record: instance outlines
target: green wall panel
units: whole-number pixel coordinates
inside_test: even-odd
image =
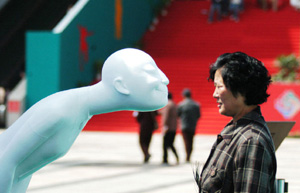
[[[49,32],[31,32],[27,34],[27,39],[30,43],[30,45],[27,44],[26,51],[26,72],[27,82],[31,83],[27,85],[27,93],[31,93],[27,95],[27,103],[30,104],[34,103],[48,95],[51,94],[59,89],[59,84],[60,60],[60,39],[59,34],[53,34]]]
[[[96,73],[94,66],[95,62],[100,60],[104,61],[111,53],[122,48],[129,47],[135,47],[137,43],[142,37],[151,23],[157,6],[161,4],[162,0],[88,0],[83,7],[60,32],[54,31],[45,32],[41,31],[33,31],[27,32],[26,47],[26,72],[28,80],[27,97],[27,107],[29,107],[39,100],[52,93],[84,85],[88,85],[94,78]],[[116,21],[121,21],[119,26]],[[119,36],[116,35],[119,30]]]

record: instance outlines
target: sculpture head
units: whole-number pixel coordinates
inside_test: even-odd
[[[168,98],[167,100],[168,91],[167,86],[169,83],[169,81],[165,74],[158,68],[155,62],[150,55],[140,50],[132,48],[127,48],[118,51],[109,56],[105,62],[103,66],[102,73],[102,81],[104,84],[112,86],[122,97],[127,106],[125,110],[149,111],[159,109],[163,107],[167,104]]]

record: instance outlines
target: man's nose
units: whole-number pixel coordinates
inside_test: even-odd
[[[160,75],[162,79],[162,83],[165,83],[163,84],[168,85],[169,84],[169,80],[165,74],[160,70]]]

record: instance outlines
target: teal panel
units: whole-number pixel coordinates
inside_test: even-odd
[[[152,20],[154,1],[140,0],[122,1],[122,14],[121,39],[115,37],[116,29],[115,16],[116,12],[115,7],[115,1],[99,0],[90,0],[84,8],[72,21],[62,33],[61,46],[61,90],[80,86],[81,85],[87,85],[92,81],[95,76],[95,63],[100,60],[103,61],[112,53],[117,50],[126,47],[135,47],[137,42],[140,40],[147,29]]]
[[[26,65],[27,87],[27,106],[31,106],[38,101],[43,98],[55,92],[59,91],[59,87],[60,59],[60,45],[59,34],[53,34],[49,32],[28,32],[26,35]]]
[[[123,25],[123,33],[124,41],[129,43],[138,41],[143,35],[148,28],[152,20],[152,17],[154,13],[152,1],[123,1],[123,10],[124,8],[123,15],[124,22]]]
[[[147,30],[158,8],[164,0],[121,0],[121,7],[121,25],[116,25],[116,0],[89,0],[83,8],[71,21],[63,31],[58,34],[51,32],[29,32],[27,35],[27,51],[26,56],[28,84],[27,94],[28,98],[27,100],[29,106],[46,96],[55,92],[80,86],[89,85],[95,77],[96,74],[95,63],[99,61],[103,61],[112,53],[117,50],[127,47],[136,47],[137,42],[141,40],[143,35]],[[120,37],[116,36],[116,28],[120,29]]]

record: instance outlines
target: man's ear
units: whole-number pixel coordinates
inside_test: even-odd
[[[129,95],[130,93],[130,92],[127,88],[121,77],[118,77],[114,79],[113,84],[116,90],[121,93],[125,95]]]

